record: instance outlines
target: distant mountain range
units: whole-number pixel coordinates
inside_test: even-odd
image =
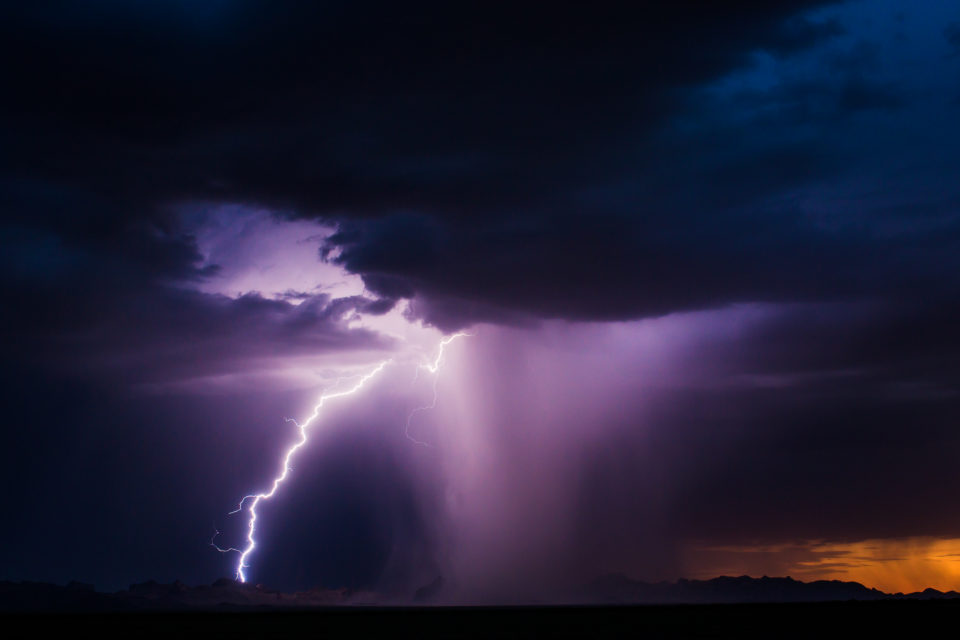
[[[65,586],[34,582],[0,582],[0,612],[72,611],[93,612],[126,611],[286,609],[304,609],[322,607],[385,605],[391,606],[445,604],[442,592],[442,579],[438,579],[418,591],[406,602],[393,598],[386,602],[372,592],[318,589],[296,592],[279,592],[222,578],[212,584],[190,587],[179,582],[163,584],[152,581],[131,585],[128,589],[112,593],[97,592],[92,585],[73,582]],[[595,580],[561,600],[560,604],[599,605],[744,603],[763,603],[894,600],[901,599],[960,599],[959,592],[928,589],[921,592],[888,594],[855,582],[831,581],[802,582],[789,578],[718,577],[714,579],[651,583],[632,580],[620,574],[611,574]]]
[[[907,594],[900,593],[890,594],[853,582],[819,580],[811,582],[803,582],[787,577],[719,577],[707,580],[679,580],[675,582],[646,583],[632,580],[620,574],[610,574],[587,584],[582,593],[586,602],[612,604],[752,603],[771,602],[818,602],[855,600],[862,601],[892,599],[947,599],[960,598],[960,593],[955,591],[943,592],[933,589]]]

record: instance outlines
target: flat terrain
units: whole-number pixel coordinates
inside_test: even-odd
[[[701,638],[865,637],[895,634],[904,637],[933,636],[936,629],[952,629],[960,613],[960,601],[890,601],[783,604],[639,606],[607,607],[425,608],[346,607],[295,611],[69,614],[8,614],[0,621],[6,638],[23,637],[168,638],[174,640],[185,638],[364,638],[368,637],[455,638],[526,638],[530,637],[583,638],[627,637],[642,638]]]

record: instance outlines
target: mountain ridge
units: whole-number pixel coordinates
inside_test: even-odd
[[[440,578],[404,598],[386,597],[371,591],[318,588],[293,592],[274,591],[261,585],[244,584],[228,578],[222,578],[209,585],[188,586],[181,582],[161,583],[152,580],[130,585],[127,589],[114,592],[98,592],[93,585],[76,582],[60,585],[48,583],[0,581],[0,612],[81,611],[107,612],[116,611],[303,609],[352,606],[411,606],[462,605],[470,603],[445,598]],[[626,605],[782,603],[852,601],[960,599],[960,593],[929,588],[913,593],[887,593],[852,581],[824,580],[805,582],[786,577],[721,576],[704,580],[680,579],[674,582],[642,582],[617,573],[601,576],[551,602],[560,605]],[[545,604],[539,602],[513,604]]]

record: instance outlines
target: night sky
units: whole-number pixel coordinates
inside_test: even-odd
[[[210,547],[243,545],[247,514],[228,515],[244,495],[267,489],[297,431],[321,395],[349,387],[384,360],[391,362],[357,393],[325,404],[280,493],[259,507],[258,549],[249,557],[248,579],[281,589],[350,587],[406,594],[442,575],[450,595],[481,600],[549,594],[611,572],[649,581],[745,574],[852,580],[890,591],[960,587],[960,4],[938,0],[586,2],[351,2],[89,0],[84,2],[7,2],[0,9],[0,321],[2,360],[0,580],[87,581],[109,590],[147,579],[204,583],[235,574],[237,556]],[[436,373],[429,371],[444,336],[457,332]]]

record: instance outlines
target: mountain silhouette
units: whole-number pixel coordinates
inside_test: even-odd
[[[444,583],[440,577],[418,591],[407,602],[381,598],[376,593],[339,589],[314,589],[297,592],[282,592],[223,578],[210,585],[188,586],[178,581],[168,584],[147,581],[113,593],[97,592],[92,585],[74,582],[64,586],[45,583],[0,581],[0,613],[58,611],[75,612],[282,609],[303,609],[360,604],[415,605],[427,602],[444,602],[438,596]],[[651,583],[633,580],[621,574],[608,574],[590,582],[563,599],[562,604],[607,605],[770,603],[905,600],[937,600],[960,599],[960,593],[929,588],[919,592],[890,594],[853,582],[819,580],[804,583],[789,577],[719,577],[707,580],[685,580]]]
[[[787,577],[769,577],[753,578],[748,576],[732,577],[724,576],[706,580],[679,580],[675,582],[646,583],[632,580],[621,574],[610,574],[597,579],[586,586],[582,594],[587,602],[613,604],[736,603],[787,602],[816,602],[858,600],[878,600],[899,597],[937,598],[946,597],[944,593],[931,589],[919,594],[888,594],[856,582],[824,581],[803,582]]]

